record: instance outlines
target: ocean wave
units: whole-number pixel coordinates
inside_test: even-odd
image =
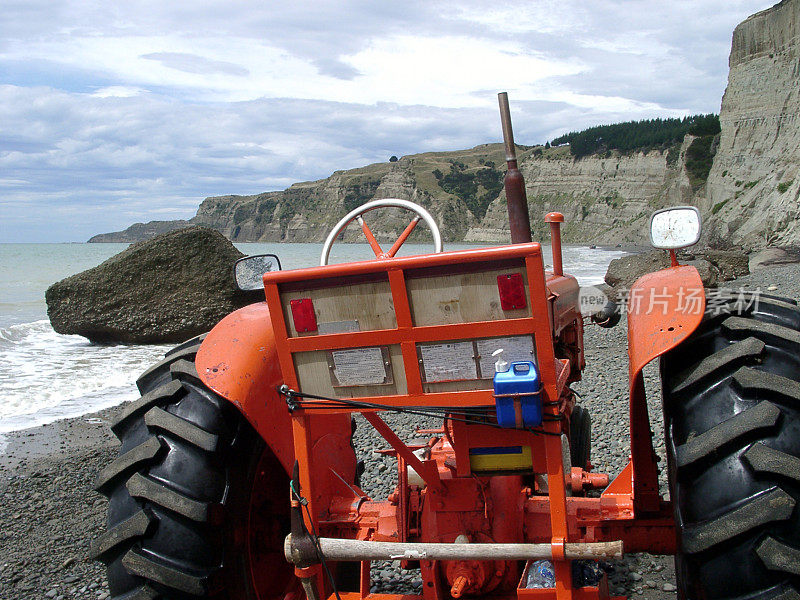
[[[96,410],[136,397],[135,380],[139,374],[163,356],[169,346],[95,345],[80,336],[56,334],[47,319],[0,328],[0,432],[17,430]]]

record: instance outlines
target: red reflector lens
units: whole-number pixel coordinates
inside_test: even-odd
[[[318,330],[313,303],[311,298],[303,298],[290,301],[290,305],[296,332],[314,332]]]
[[[502,310],[508,310],[521,309],[527,306],[523,279],[521,274],[516,273],[500,275],[497,277],[498,287]]]

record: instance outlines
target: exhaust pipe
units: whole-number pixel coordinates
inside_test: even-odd
[[[512,243],[525,243],[532,242],[527,200],[523,177],[518,168],[507,92],[500,92],[498,96],[507,165],[507,171],[504,181]]]

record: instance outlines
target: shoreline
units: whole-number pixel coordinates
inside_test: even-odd
[[[0,453],[0,474],[7,475],[11,472],[30,467],[27,463],[45,459],[57,458],[59,452],[68,447],[70,451],[81,452],[95,449],[99,446],[116,447],[116,439],[110,431],[109,424],[114,415],[124,403],[112,407],[78,416],[59,419],[49,423],[15,431],[0,433]]]

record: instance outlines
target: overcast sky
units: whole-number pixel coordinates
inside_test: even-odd
[[[732,30],[748,16],[774,3],[760,0],[623,1],[599,0],[527,0],[520,2],[355,1],[253,2],[236,1],[68,2],[56,0],[3,0],[0,35],[0,242],[84,241],[93,234],[122,229],[135,222],[192,217],[204,196],[253,193],[287,188],[292,182],[325,178],[332,172],[417,152],[459,149],[501,140],[496,92],[508,90],[517,143],[535,144],[586,126],[635,119],[718,112],[725,85]]]

